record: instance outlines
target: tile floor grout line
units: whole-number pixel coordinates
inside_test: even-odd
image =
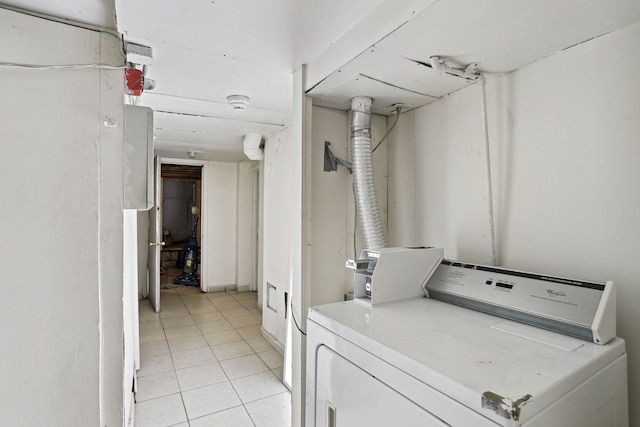
[[[254,427],[257,427],[256,420],[255,422],[252,415],[246,407],[246,406],[243,402],[243,405],[242,405],[245,411],[249,417],[250,420]]]
[[[222,371],[230,385],[233,389],[241,404],[245,410],[246,412],[246,408],[244,408],[244,404],[227,373],[224,369],[220,363],[221,362],[217,357],[211,346],[205,338],[206,343],[207,341],[207,346],[210,350],[212,353],[214,358],[220,367]],[[186,409],[186,404],[184,403],[184,399],[182,394],[182,390],[180,391],[181,395],[181,399],[182,398],[185,411],[189,425],[190,425],[191,417],[190,419]],[[225,409],[220,411],[216,411],[209,414],[206,414],[201,417],[198,417],[201,418],[207,416],[226,410],[230,409],[232,408],[227,408]],[[196,325],[200,331],[204,338],[204,333],[198,324],[196,322]],[[190,316],[191,318],[194,314],[189,311],[190,312]],[[208,387],[206,386],[202,386],[201,388]],[[199,388],[194,388],[196,389],[192,389],[192,390],[196,390]],[[214,306],[215,308],[215,304],[211,304]],[[175,369],[175,364],[174,367]],[[197,365],[200,366],[202,365]],[[247,413],[248,415],[248,410]]]
[[[189,420],[189,414],[188,416],[186,405],[184,401],[184,397],[180,385],[179,381],[177,377],[177,370],[175,366],[175,362],[173,357],[173,353],[169,344],[168,337],[167,338],[167,345],[169,349],[169,355],[170,355],[173,368],[173,372],[175,376],[178,383],[178,388],[182,404],[182,408],[184,412],[186,420],[187,420],[187,424],[190,425]],[[163,323],[163,330],[165,330],[164,325]],[[166,336],[166,331],[165,334]]]
[[[174,354],[183,351],[187,351],[196,350],[202,348],[208,348],[224,376],[226,382],[231,386],[240,402],[240,405],[235,406],[210,413],[194,419],[194,420],[242,406],[243,409],[249,420],[254,427],[258,425],[252,414],[248,410],[247,405],[266,399],[272,398],[280,394],[287,393],[287,390],[277,393],[268,395],[245,403],[242,399],[233,381],[248,377],[252,375],[260,375],[268,372],[275,377],[278,382],[282,383],[281,379],[275,371],[282,368],[277,367],[273,368],[259,355],[268,352],[274,348],[271,344],[267,349],[254,341],[262,336],[260,335],[251,336],[254,332],[249,332],[248,328],[252,328],[253,325],[240,326],[236,327],[229,319],[252,316],[259,317],[259,313],[252,312],[251,310],[256,308],[256,298],[236,298],[244,294],[226,292],[220,298],[225,298],[229,297],[234,301],[241,306],[222,310],[209,298],[211,294],[194,301],[206,301],[204,312],[200,304],[196,307],[187,298],[193,298],[186,293],[174,292],[172,299],[176,299],[181,304],[174,307],[177,311],[186,310],[185,316],[174,315],[151,318],[148,320],[160,320],[159,323],[163,330],[164,339],[156,340],[166,342],[166,344],[173,369],[172,371],[177,383],[183,410],[187,419],[186,424],[190,426],[191,422],[186,407],[183,391],[177,376],[179,369],[176,368]],[[211,312],[222,313],[222,320],[226,320],[231,328],[220,331],[212,332],[213,333],[228,331],[232,331],[239,336],[239,340],[225,343],[213,344],[206,338],[206,334],[200,325],[205,322],[198,323],[194,317],[203,314]],[[245,375],[232,379],[222,365],[222,362],[248,356],[257,356],[257,360],[264,364],[267,369],[264,371]],[[222,360],[218,359],[213,347],[242,342],[252,353],[248,354],[239,355]],[[193,349],[185,349],[173,351],[169,341],[181,338],[190,338],[201,337],[207,345]],[[186,326],[195,326],[200,333],[196,336],[189,336],[185,337],[177,336],[169,338],[166,331],[173,328],[183,327]],[[221,312],[231,310],[245,310],[249,313],[239,316],[228,318]],[[172,326],[172,322],[179,325],[180,321],[171,321],[167,319],[175,319],[182,317],[189,317],[190,323],[186,325]],[[199,363],[192,366],[186,366],[180,369],[196,368],[207,363]],[[257,347],[255,348],[248,342],[252,339]],[[240,333],[238,329],[244,329],[248,334]],[[208,386],[204,385],[187,391],[195,390]],[[226,304],[231,301],[224,301],[219,304]],[[192,308],[188,308],[188,301]],[[263,349],[259,352],[257,348]],[[253,303],[249,301],[253,299]],[[208,308],[212,308],[209,312]]]
[[[245,403],[240,396],[235,386],[231,380],[230,378],[229,381],[236,394],[240,400],[241,401],[241,405],[248,416],[254,427],[256,427],[256,425],[250,413],[246,407]],[[225,370],[225,374],[228,378],[228,376]]]

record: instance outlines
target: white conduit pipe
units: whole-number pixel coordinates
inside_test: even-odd
[[[381,222],[374,182],[371,135],[371,111],[372,99],[368,97],[354,97],[352,101],[352,115],[351,134],[354,180],[354,190],[357,209],[366,249],[379,249],[387,246]]]
[[[488,128],[486,93],[486,79],[481,73],[478,79],[481,86],[481,102],[482,128],[485,150],[485,168],[486,176],[485,176],[487,196],[487,203],[489,219],[489,234],[490,256],[490,261],[492,265],[496,265],[496,252],[495,243],[494,220],[492,186],[491,171],[490,152]]]

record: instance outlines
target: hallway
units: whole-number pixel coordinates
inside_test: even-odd
[[[147,300],[141,300],[139,309],[141,365],[138,375],[138,386],[135,409],[135,427],[160,427],[165,426],[188,427],[222,426],[229,427],[290,427],[290,393],[281,381],[283,358],[261,335],[261,315],[256,306],[257,294],[253,292],[237,292],[201,293],[199,289],[190,287],[177,287],[161,291],[161,313],[155,313]]]

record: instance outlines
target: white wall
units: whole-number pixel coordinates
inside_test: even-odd
[[[344,167],[339,166],[336,172],[323,172],[324,150],[324,141],[331,141],[334,155],[351,162],[350,143],[350,112],[320,107],[312,107],[312,135],[311,190],[312,209],[311,236],[311,267],[310,304],[315,306],[343,300],[345,292],[351,292],[353,287],[353,271],[345,268],[346,259],[356,259],[363,247],[363,240],[359,226],[355,222],[355,205],[353,191],[353,178]],[[374,179],[383,229],[387,237],[388,200],[388,140],[381,144],[373,155],[374,165]],[[385,134],[387,120],[384,116],[372,115],[372,145],[374,148]],[[357,226],[355,250],[354,247],[354,226]]]
[[[263,281],[262,285],[263,305],[263,327],[283,348],[285,344],[286,323],[285,318],[284,292],[288,292],[293,278],[293,262],[294,252],[301,249],[291,244],[297,237],[299,241],[301,230],[295,224],[300,224],[300,194],[294,190],[294,181],[295,169],[300,167],[300,155],[299,148],[293,146],[292,129],[289,127],[266,140],[265,147],[264,172],[264,224]],[[271,308],[267,306],[267,282],[277,287],[270,303]]]
[[[258,307],[261,311],[263,307],[263,286],[264,280],[263,280],[264,234],[264,163],[262,160],[257,167],[258,191],[257,199],[258,207],[258,243],[257,254],[258,258],[257,267],[257,281]]]
[[[4,149],[0,160],[0,216],[0,257],[6,281],[6,294],[0,301],[1,330],[0,375],[0,418],[3,425],[123,425],[123,268],[123,125],[122,72],[91,69],[70,71],[47,71],[0,68],[0,138]],[[32,64],[121,63],[120,43],[116,37],[0,9],[0,37],[2,41],[2,61]],[[118,127],[103,126],[107,119]]]
[[[201,225],[203,232],[200,243],[203,248],[200,273],[206,292],[212,292],[236,289],[247,290],[251,271],[251,261],[247,247],[251,232],[251,168],[253,164],[248,162],[233,163],[209,161],[210,162],[197,161],[204,166],[202,191],[207,191],[205,204],[202,210]],[[143,247],[147,246],[148,211],[144,211],[138,215],[138,228],[144,228],[138,235],[138,241]],[[143,263],[140,279],[139,294],[141,298],[146,297],[147,287],[146,252],[140,255],[139,263]],[[191,162],[178,159],[165,159],[168,163],[189,164]]]
[[[311,240],[305,243],[311,257],[308,289],[310,305],[319,305],[343,300],[345,292],[352,290],[352,271],[345,268],[345,260],[354,257],[353,242],[353,228],[354,210],[352,178],[342,166],[335,172],[323,172],[324,141],[330,141],[336,156],[349,160],[348,150],[350,130],[348,112],[313,106],[312,111],[311,158],[311,170],[306,172],[310,178],[311,199]],[[294,189],[294,175],[300,162],[299,154],[294,147],[290,128],[268,140],[265,147],[264,208],[264,239],[263,292],[266,292],[266,282],[277,286],[276,302],[277,313],[263,306],[263,327],[284,346],[286,327],[284,315],[284,294],[293,278],[293,253],[300,249],[293,244],[300,235],[300,231],[295,227],[296,216],[300,215],[300,200]],[[387,147],[385,142],[374,155],[374,170],[383,226],[386,232],[387,204]],[[372,121],[372,135],[375,145],[386,133],[386,117],[374,115]],[[362,250],[362,241],[359,231],[357,237],[357,251]],[[305,317],[306,313],[296,314]]]
[[[263,266],[263,329],[282,347],[286,346],[287,320],[285,316],[284,292],[288,292],[297,325],[305,331],[307,307],[342,300],[345,292],[352,289],[352,273],[343,266],[347,258],[353,257],[353,244],[354,208],[351,179],[343,167],[336,172],[323,172],[324,140],[331,141],[337,157],[348,158],[349,123],[347,112],[311,106],[310,101],[299,87],[294,98],[294,110],[299,113],[293,126],[268,139],[265,146],[264,175],[264,243]],[[292,421],[295,426],[304,418],[305,339],[291,323],[292,332],[290,345],[293,364],[291,375],[293,410]],[[387,148],[385,143],[374,156],[376,189],[382,209],[383,222],[386,229],[387,169]],[[372,126],[374,144],[385,134],[386,118],[374,115]],[[267,283],[277,287],[273,295],[272,309],[266,303]],[[298,83],[302,83],[304,71],[297,70],[294,79]],[[289,361],[285,356],[285,369]]]
[[[97,152],[94,156],[97,169],[92,170],[99,175],[99,214],[91,226],[99,228],[99,239],[95,242],[99,255],[98,263],[94,266],[98,271],[100,294],[99,298],[100,324],[100,416],[102,425],[116,425],[123,421],[123,397],[122,393],[124,365],[123,332],[123,193],[124,145],[123,125],[124,121],[123,93],[121,89],[122,75],[119,71],[101,70],[99,74],[99,109],[87,124],[86,128],[99,128],[99,139],[96,144]],[[101,63],[120,64],[123,56],[120,40],[107,33],[101,33],[99,49]],[[77,87],[75,80],[70,80],[64,94]],[[115,127],[108,126],[110,119],[119,125]],[[74,217],[67,212],[65,216],[67,220]],[[81,180],[85,176],[77,175],[77,179]],[[75,114],[72,119],[77,120]]]
[[[197,194],[197,180],[173,179],[164,178],[162,182],[162,229],[170,232],[172,241],[186,241],[191,236],[194,226],[194,217],[191,212],[192,206],[199,206],[197,198],[194,201],[194,186]]]
[[[422,242],[417,238],[415,230],[416,218],[415,202],[416,198],[416,168],[414,144],[415,138],[414,134],[415,130],[414,110],[401,114],[396,125],[389,135],[388,140],[388,199],[387,203],[388,215],[388,247],[424,245],[428,246],[429,242]],[[390,128],[395,120],[395,116],[389,116],[387,123]]]
[[[149,224],[149,211],[137,211],[137,221],[136,228],[137,232],[138,258],[137,262],[138,268],[138,299],[143,299],[148,297],[148,262]]]
[[[626,340],[629,359],[631,425],[640,425],[640,407],[634,403],[640,401],[640,313],[636,306],[640,298],[640,193],[640,85],[636,82],[640,64],[640,23],[630,27],[581,44],[511,74],[491,79],[487,83],[491,141],[498,262],[508,267],[599,281],[614,280],[618,288],[618,335]],[[483,263],[489,261],[488,228],[479,104],[480,88],[475,85],[415,111],[415,184],[416,190],[415,225],[418,241],[445,247],[445,257]],[[392,161],[391,176],[409,180],[414,170]],[[403,235],[398,244],[412,243],[409,235]],[[405,201],[407,211],[413,209],[412,203]],[[395,194],[390,199],[399,201],[401,197]],[[402,190],[393,185],[394,193]]]
[[[206,274],[205,283],[208,291],[221,291],[227,289],[232,289],[236,287],[236,255],[237,239],[236,232],[238,220],[237,215],[237,171],[238,165],[234,163],[214,162],[209,162],[207,166],[207,191],[206,212],[202,213],[207,226],[202,229],[207,231],[202,237],[203,241],[207,239],[206,247],[207,251],[203,254],[207,258],[202,260],[203,265],[206,261],[206,269],[202,270]]]
[[[253,268],[254,258],[252,240],[256,238],[252,233],[252,223],[253,219],[252,212],[252,172],[253,162],[239,162],[237,168],[237,181],[238,185],[237,210],[237,282],[238,290],[245,291],[249,290]]]
[[[343,159],[348,159],[349,131],[348,112],[314,106],[312,119],[311,176],[311,192],[312,214],[310,247],[311,255],[311,276],[310,297],[312,305],[324,304],[343,300],[345,289],[345,260],[354,257],[346,251],[351,239],[347,230],[347,214],[348,194],[352,192],[347,183],[349,174],[345,167],[339,166],[336,172],[323,172],[324,152],[324,141],[331,142],[334,154]]]
[[[138,232],[137,228],[138,216],[137,210],[124,209],[123,226],[123,308],[124,343],[124,363],[123,384],[124,406],[124,425],[128,426],[133,422],[134,416],[133,407],[135,399],[133,388],[137,369],[139,369],[139,328],[138,305],[138,277],[139,273],[138,258]]]

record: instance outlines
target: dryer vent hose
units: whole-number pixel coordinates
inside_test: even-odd
[[[351,107],[352,117],[351,130],[352,158],[354,178],[354,191],[359,220],[366,249],[379,249],[387,246],[380,217],[374,181],[371,133],[371,111],[372,99],[368,97],[353,97]]]

